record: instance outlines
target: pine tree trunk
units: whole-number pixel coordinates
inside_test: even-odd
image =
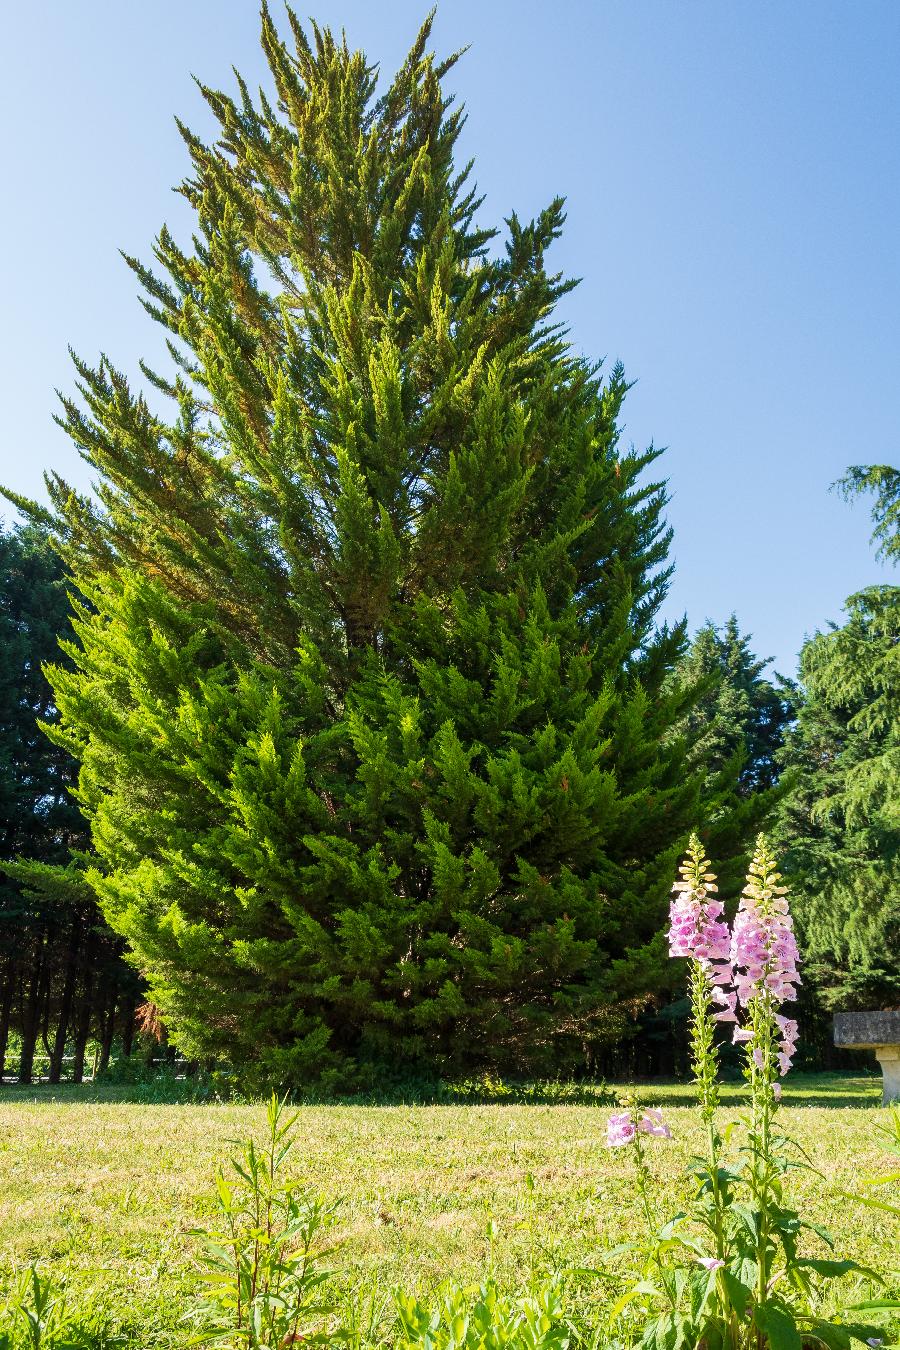
[[[135,1011],[133,998],[127,997],[125,1004],[125,1014],[123,1028],[122,1049],[124,1058],[130,1058],[134,1047],[135,1019]]]
[[[62,1067],[68,1031],[77,970],[77,963],[80,941],[80,925],[77,919],[73,922],[66,960],[64,980],[53,1047],[51,1052],[48,1079],[51,1084],[57,1084],[61,1081]]]
[[[3,1083],[6,1065],[6,1057],[8,1042],[12,1003],[15,981],[15,971],[12,963],[8,963],[5,975],[2,1000],[0,1004],[0,1087]]]
[[[117,1004],[117,991],[113,989],[109,999],[102,1025],[102,1036],[99,1061],[97,1067],[97,1075],[102,1076],[109,1066],[115,1027],[115,1016]]]
[[[48,961],[48,967],[44,983],[44,990],[40,1023],[40,1038],[44,1053],[48,1063],[51,1057],[49,1038],[50,1009],[53,989],[53,973],[52,964]]]
[[[45,988],[44,979],[46,963],[42,953],[32,974],[23,1014],[22,1041],[19,1070],[19,1083],[30,1084],[33,1078],[34,1056],[40,1029],[41,1014],[43,1007]]]
[[[75,1028],[72,1082],[83,1083],[84,1069],[87,1042],[89,1038],[92,1012],[93,970],[89,960],[84,971],[84,985]]]

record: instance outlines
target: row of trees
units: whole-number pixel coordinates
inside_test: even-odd
[[[801,684],[770,683],[733,618],[721,632],[708,623],[698,632],[672,677],[707,689],[688,716],[688,735],[714,789],[715,779],[734,758],[740,764],[739,789],[746,795],[783,786],[770,798],[794,888],[807,961],[806,1013],[833,1007],[895,1005],[900,989],[895,803],[891,803],[891,717],[873,726],[878,710],[861,650],[873,661],[890,654],[892,637],[878,646],[870,632],[872,610],[889,615],[889,587],[851,600],[851,620],[845,627],[815,638],[803,652]],[[16,1046],[16,1070],[24,1080],[32,1074],[34,1055],[43,1046],[51,1082],[59,1078],[65,1046],[73,1052],[72,1075],[81,1078],[87,1041],[98,1041],[101,1070],[108,1058],[115,1030],[130,1051],[138,981],[119,956],[121,944],[104,922],[79,866],[70,864],[70,850],[87,846],[84,822],[67,795],[75,764],[37,732],[37,720],[54,718],[52,698],[40,665],[58,654],[56,641],[69,622],[61,565],[44,537],[32,529],[0,536],[3,718],[2,785],[3,856],[42,860],[9,869],[2,891],[2,993],[0,997],[0,1056],[5,1068],[10,1032]],[[639,1055],[653,1049],[652,1015],[634,1047]],[[856,683],[850,694],[834,665],[822,662],[840,660]],[[671,1036],[663,1039],[661,1063],[671,1052]],[[872,783],[873,768],[880,771],[881,788]]]
[[[95,1041],[99,1071],[105,1069],[117,1031],[129,1050],[133,1036],[139,979],[122,960],[122,942],[105,923],[79,861],[88,843],[88,828],[69,792],[76,779],[76,765],[69,754],[55,746],[40,727],[55,721],[57,714],[43,665],[59,658],[59,641],[67,636],[70,609],[63,566],[42,532],[28,528],[0,533],[0,856],[4,869],[0,877],[0,1082],[9,1067],[24,1083],[32,1080],[37,1055],[46,1057],[43,1071],[52,1083],[60,1081],[67,1049],[73,1056],[66,1072],[78,1082],[84,1077],[87,1045]]]
[[[807,961],[806,1015],[825,1019],[832,1006],[891,1006],[900,997],[896,798],[890,757],[897,719],[878,705],[877,686],[891,695],[890,673],[872,668],[890,659],[894,633],[884,627],[897,596],[885,587],[851,598],[848,624],[809,641],[802,655],[800,683],[768,679],[733,617],[721,630],[708,623],[699,630],[669,679],[701,692],[680,726],[705,774],[710,804],[722,783],[737,784],[737,797],[762,800],[786,858]],[[0,535],[0,673],[3,707],[0,767],[3,855],[8,861],[2,890],[2,983],[0,995],[0,1066],[29,1081],[42,1048],[50,1081],[60,1081],[65,1051],[71,1051],[71,1075],[78,1082],[84,1073],[86,1045],[93,1041],[102,1072],[117,1034],[127,1055],[132,1049],[140,990],[138,974],[122,960],[122,943],[105,922],[84,873],[89,833],[71,797],[77,765],[39,730],[57,717],[42,665],[59,656],[58,641],[68,635],[70,613],[61,563],[45,535],[30,527]],[[618,1063],[666,1065],[681,1009],[660,982],[651,1009],[636,1024],[635,1046]],[[11,1035],[16,1049],[14,1062],[6,1066]],[[827,1047],[827,1027],[820,1026],[820,1044]],[[871,629],[877,612],[881,642]]]
[[[455,62],[430,56],[426,23],[401,70],[380,96],[367,59],[318,28],[281,40],[264,9],[262,37],[276,96],[202,90],[220,128],[212,145],[183,130],[193,167],[181,190],[196,212],[197,234],[188,252],[164,228],[155,243],[156,271],[129,259],[168,343],[170,370],[144,370],[152,394],[134,393],[119,370],[77,360],[80,398],[65,399],[63,423],[97,478],[95,498],[49,477],[50,509],[12,497],[58,552],[70,580],[72,637],[47,671],[53,695],[44,718],[59,764],[79,764],[73,795],[90,830],[90,848],[55,829],[62,851],[75,843],[85,905],[77,950],[94,952],[93,896],[123,942],[178,1043],[192,1058],[226,1057],[246,1075],[287,1082],[354,1073],[362,1063],[424,1063],[441,1069],[488,1064],[540,1072],[598,1063],[633,1030],[640,1011],[672,989],[661,934],[673,869],[690,830],[698,825],[729,889],[745,871],[748,842],[788,793],[798,878],[828,853],[809,833],[850,825],[845,798],[829,820],[819,818],[815,730],[834,691],[815,658],[803,694],[769,684],[736,625],[702,630],[688,651],[685,627],[656,623],[670,575],[664,484],[650,476],[659,454],[623,448],[618,428],[627,382],[576,355],[553,313],[571,284],[547,268],[547,253],[564,224],[561,200],[527,224],[511,215],[503,239],[477,222],[481,201],[453,157],[462,119],[440,86]],[[15,895],[49,894],[60,871],[17,876]],[[790,789],[784,757],[803,765]]]

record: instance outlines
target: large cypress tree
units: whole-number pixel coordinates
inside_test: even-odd
[[[212,146],[182,128],[194,169],[181,189],[197,215],[197,234],[186,252],[164,227],[155,243],[156,271],[130,258],[151,315],[169,332],[172,372],[145,371],[155,398],[136,394],[112,364],[77,361],[81,399],[65,400],[64,424],[97,476],[98,500],[49,479],[54,530],[82,597],[70,670],[55,670],[61,742],[81,759],[80,795],[99,862],[91,877],[110,923],[130,942],[177,1041],[192,1054],[217,1055],[285,1082],[362,1059],[561,1068],[615,1030],[660,978],[660,932],[675,859],[701,809],[702,776],[686,762],[684,737],[669,735],[693,695],[664,681],[683,648],[684,632],[654,626],[668,576],[663,486],[646,478],[657,452],[622,449],[617,423],[627,383],[617,367],[606,376],[572,351],[552,312],[569,285],[544,260],[564,221],[560,200],[527,225],[511,215],[502,247],[475,220],[481,203],[453,156],[463,117],[440,87],[456,58],[433,60],[426,23],[399,73],[379,97],[375,68],[328,32],[292,24],[292,50],[262,10],[262,41],[278,97],[202,90],[222,130]]]

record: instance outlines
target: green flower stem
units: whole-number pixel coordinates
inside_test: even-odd
[[[758,1222],[756,1257],[758,1268],[756,1296],[756,1308],[762,1307],[766,1301],[770,1277],[770,1226],[771,1184],[773,1173],[771,1151],[772,1120],[777,1106],[773,1091],[776,1078],[774,1059],[775,1023],[773,1002],[766,991],[751,999],[750,1010],[753,1036],[747,1047],[747,1074],[750,1083],[752,1108],[751,1125],[751,1146],[754,1154],[751,1172],[751,1191]],[[748,1344],[762,1345],[765,1338],[753,1328]],[[753,1053],[758,1050],[763,1063],[757,1063]]]
[[[726,1260],[725,1226],[726,1208],[719,1174],[722,1142],[715,1121],[719,1101],[718,1080],[718,1052],[715,1042],[715,1023],[713,1019],[713,1000],[707,975],[699,961],[692,960],[690,974],[690,997],[692,1012],[691,1031],[692,1065],[702,1120],[706,1126],[708,1168],[713,1205],[711,1226],[717,1260]],[[723,1281],[718,1281],[719,1300],[726,1329],[726,1345],[737,1346],[738,1329],[730,1298]]]
[[[653,1258],[658,1270],[661,1283],[671,1306],[674,1310],[677,1304],[677,1300],[674,1283],[670,1284],[669,1275],[659,1254],[657,1238],[657,1224],[650,1202],[649,1192],[650,1174],[647,1165],[641,1132],[637,1127],[641,1113],[633,1101],[630,1106],[635,1127],[635,1133],[632,1143],[634,1155],[637,1185],[648,1227],[648,1235],[652,1246]]]

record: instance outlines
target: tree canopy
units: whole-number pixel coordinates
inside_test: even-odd
[[[89,821],[96,862],[88,875],[112,927],[127,940],[178,1043],[195,1056],[225,1055],[247,1071],[290,1082],[368,1060],[559,1068],[621,1033],[624,1018],[658,986],[664,957],[660,936],[675,860],[692,828],[719,815],[730,787],[719,781],[713,804],[681,727],[697,691],[668,677],[684,649],[684,628],[656,625],[669,574],[664,485],[649,475],[658,453],[623,447],[618,422],[627,384],[618,365],[605,372],[572,351],[554,309],[572,283],[548,269],[547,253],[564,224],[561,199],[526,224],[512,213],[502,235],[480,224],[481,199],[454,155],[463,117],[441,85],[457,58],[434,59],[426,22],[397,75],[383,87],[369,59],[316,25],[282,40],[264,8],[261,33],[275,94],[201,90],[220,127],[211,145],[181,126],[193,169],[181,187],[197,218],[190,249],[160,230],[153,269],[130,257],[149,314],[168,334],[171,369],[144,369],[149,391],[136,393],[110,361],[77,361],[79,397],[65,398],[62,422],[97,476],[96,499],[49,477],[50,510],[19,502],[51,527],[80,595],[67,660],[51,672],[60,718],[51,735],[80,761],[78,800]]]
[[[700,626],[669,678],[669,685],[687,692],[692,701],[671,734],[687,741],[689,765],[704,776],[705,819],[710,852],[723,859],[720,880],[725,894],[734,899],[741,889],[749,858],[741,852],[773,810],[783,792],[781,755],[785,734],[792,718],[788,687],[776,676],[773,682],[765,673],[768,661],[754,656],[749,635],[742,634],[735,614],[721,627],[709,621]]]
[[[846,623],[814,636],[802,650],[797,726],[787,743],[786,758],[796,777],[795,789],[782,806],[782,836],[788,848],[787,861],[797,877],[798,911],[803,939],[819,994],[827,1006],[895,1006],[900,998],[900,718],[898,651],[900,639],[900,586],[882,583],[848,597]],[[886,466],[852,468],[842,484],[847,492],[875,490],[874,537],[886,559],[900,557],[897,505],[900,474]]]

